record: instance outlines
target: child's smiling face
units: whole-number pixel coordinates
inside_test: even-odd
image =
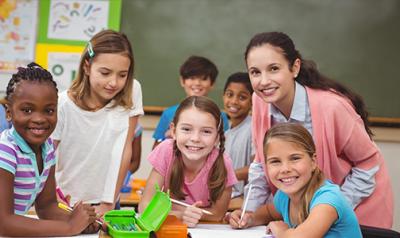
[[[213,87],[213,84],[210,78],[211,77],[197,76],[193,76],[186,79],[180,78],[180,82],[185,92],[187,97],[192,96],[207,96]]]
[[[226,89],[223,96],[224,108],[226,112],[230,118],[232,123],[232,127],[236,126],[246,118],[248,114],[251,109],[251,94],[244,84],[236,82],[231,82]]]
[[[184,162],[190,161],[193,163],[203,163],[206,159],[208,155],[213,149],[218,141],[218,130],[216,126],[216,121],[211,113],[203,112],[193,107],[185,110],[180,114],[178,122],[172,130],[173,137],[176,141],[177,147],[181,151]]]
[[[266,165],[269,179],[276,187],[286,193],[291,199],[298,198],[302,195],[305,188],[311,179],[313,171],[316,169],[315,154],[311,157],[302,147],[292,142],[290,142],[277,138],[273,138],[269,140],[265,156],[266,158]]]
[[[55,128],[57,120],[57,100],[58,98],[56,88],[49,82],[42,82],[25,80],[21,80],[17,85],[9,103],[7,107],[7,117],[10,118],[15,129],[34,151],[41,148],[40,147],[49,137]]]

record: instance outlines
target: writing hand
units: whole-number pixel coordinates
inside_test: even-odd
[[[252,226],[253,220],[253,213],[251,212],[245,212],[244,214],[241,223],[240,221],[241,217],[242,210],[235,210],[230,214],[230,218],[229,223],[232,228],[236,229],[240,229],[247,228],[251,226]],[[239,223],[240,222],[240,225]]]
[[[199,208],[200,205],[201,207],[202,202],[200,201],[196,201],[192,206],[186,207],[182,215],[182,219],[183,223],[187,224],[189,228],[190,227],[194,227],[197,225],[203,214],[202,209]]]

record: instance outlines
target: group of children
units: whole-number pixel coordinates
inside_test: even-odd
[[[251,39],[245,52],[245,59],[248,72],[232,74],[225,83],[223,98],[225,114],[207,95],[214,85],[218,74],[217,67],[205,57],[191,56],[180,68],[180,82],[187,96],[182,102],[164,111],[154,134],[154,147],[148,158],[153,167],[139,205],[139,213],[144,210],[155,192],[156,184],[173,198],[192,205],[188,207],[173,205],[171,213],[193,228],[199,222],[228,220],[233,229],[242,229],[264,223],[275,237],[361,237],[359,224],[385,228],[391,228],[393,220],[393,197],[386,167],[381,153],[372,140],[364,104],[361,98],[342,85],[320,74],[313,63],[302,58],[289,37],[281,32],[259,33]],[[18,70],[9,83],[4,101],[6,118],[13,125],[0,134],[0,235],[15,236],[57,236],[99,231],[100,226],[94,221],[116,206],[122,182],[129,169],[135,171],[139,165],[137,151],[140,132],[138,117],[143,114],[140,85],[133,77],[134,62],[132,48],[125,35],[111,30],[104,30],[94,36],[89,42],[82,56],[77,77],[67,91],[59,93],[50,73],[36,64]],[[245,213],[240,210],[226,213],[231,198],[244,195],[248,200]],[[64,202],[74,208],[71,213],[58,209],[57,204],[56,187],[72,198]],[[39,220],[23,216],[34,204]],[[203,212],[205,207],[212,215]]]

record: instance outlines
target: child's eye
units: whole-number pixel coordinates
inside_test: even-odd
[[[28,108],[23,108],[22,111],[27,114],[28,114],[32,113],[32,109]]]
[[[233,94],[232,92],[225,92],[225,96],[228,96],[226,97],[230,98],[234,95]]]
[[[271,165],[276,165],[280,164],[280,160],[276,159],[270,159],[272,160],[268,160],[267,163]]]
[[[244,101],[248,99],[248,97],[246,96],[241,95],[239,98],[239,100]]]
[[[109,74],[109,72],[100,72],[100,74],[104,76],[108,76]]]
[[[56,111],[53,109],[46,109],[46,113],[50,115],[51,115]]]
[[[202,132],[205,134],[210,135],[208,134],[212,134],[212,130],[203,130]]]
[[[122,78],[126,78],[127,76],[127,74],[120,74],[119,76]]]
[[[185,133],[190,132],[190,128],[188,127],[181,127],[180,129],[182,130],[180,131],[187,132]]]
[[[301,159],[303,157],[299,156],[292,156],[291,159],[293,161],[297,161]]]

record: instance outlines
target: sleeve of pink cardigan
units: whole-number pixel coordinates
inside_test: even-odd
[[[339,156],[348,159],[353,166],[350,173],[345,178],[344,182],[341,187],[341,190],[354,209],[364,199],[370,196],[376,188],[375,176],[379,169],[382,158],[381,153],[366,131],[362,120],[350,105],[345,104],[340,113],[340,120],[334,120],[340,123],[336,128],[338,128],[342,131],[336,131],[335,136],[335,140],[338,147]]]
[[[368,170],[380,165],[383,158],[377,146],[369,136],[365,129],[363,121],[350,105],[343,105],[342,109],[336,111],[341,111],[335,114],[336,119],[335,120],[335,139],[338,155],[342,157],[341,155],[346,158],[356,167],[364,170]]]

